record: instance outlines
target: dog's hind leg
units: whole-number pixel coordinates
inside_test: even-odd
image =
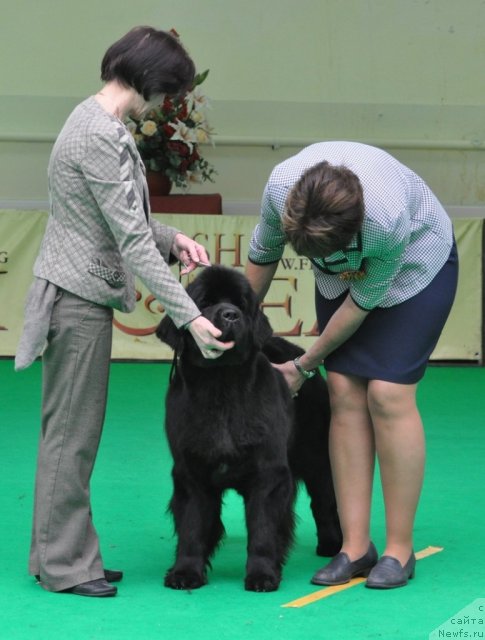
[[[334,556],[340,551],[342,543],[342,535],[338,516],[329,455],[329,428],[330,416],[328,394],[323,378],[315,377],[304,384],[295,403],[296,409],[295,436],[289,451],[289,461],[294,477],[303,481],[311,502],[311,507],[317,530],[317,555]]]
[[[167,572],[164,582],[165,586],[175,589],[196,589],[207,583],[207,568],[209,564],[209,560],[217,547],[224,533],[224,529],[220,518],[222,499],[221,493],[213,490],[207,490],[193,483],[184,483],[174,474],[174,491],[170,504],[170,510],[174,518],[175,530],[178,540],[175,563]]]
[[[317,531],[317,543],[316,554],[322,556],[334,556],[340,551],[342,544],[342,537],[329,461],[327,455],[327,464],[325,464],[325,452],[306,452],[300,460],[298,474],[305,484],[310,500],[310,504]]]
[[[250,489],[242,492],[245,500],[246,519],[248,534],[248,555],[246,569],[245,590],[261,592],[273,591],[277,589],[281,580],[282,568],[293,541],[294,531],[294,516],[293,507],[295,491],[294,482],[288,467],[273,467],[258,476],[256,482],[252,481]]]

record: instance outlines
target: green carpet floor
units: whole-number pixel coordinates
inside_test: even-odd
[[[243,581],[246,542],[241,501],[235,493],[228,493],[223,515],[227,531],[226,541],[215,558],[208,586],[190,593],[164,589],[161,579],[173,556],[174,544],[171,523],[165,512],[170,492],[170,460],[163,433],[163,400],[169,372],[169,365],[113,363],[106,426],[92,484],[94,520],[99,531],[106,566],[126,572],[116,599],[91,599],[45,592],[26,572],[39,415],[41,367],[38,362],[24,372],[14,374],[12,360],[0,360],[0,437],[3,486],[0,495],[0,639],[138,640],[281,639],[427,639],[433,630],[478,598],[484,598],[485,478],[485,423],[484,414],[485,368],[430,367],[420,387],[419,399],[427,434],[428,459],[425,484],[415,529],[416,551],[434,545],[445,549],[417,563],[416,578],[405,588],[380,593],[359,585],[298,609],[281,606],[319,589],[308,583],[313,572],[325,562],[314,555],[315,536],[306,494],[299,494],[297,543],[287,565],[279,592],[264,594],[244,592]],[[383,507],[378,482],[374,498],[372,536],[378,548],[383,548]]]

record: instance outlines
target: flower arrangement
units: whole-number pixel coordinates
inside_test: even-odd
[[[182,97],[177,99],[167,97],[162,104],[147,113],[142,120],[130,120],[127,124],[134,138],[139,152],[147,170],[163,172],[176,186],[187,188],[193,183],[200,183],[207,180],[214,182],[213,176],[217,173],[212,165],[199,154],[199,145],[211,142],[212,131],[206,119],[205,110],[208,105],[207,99],[200,90],[200,86],[207,77],[209,69],[195,76],[193,88]]]

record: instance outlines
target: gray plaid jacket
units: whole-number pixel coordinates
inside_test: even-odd
[[[117,118],[107,113],[97,102],[94,97],[90,97],[76,108],[66,122],[53,148],[48,169],[51,210],[39,255],[34,266],[34,274],[85,299],[123,311],[132,311],[135,304],[134,275],[138,276],[150,291],[162,304],[177,326],[182,326],[201,314],[169,268],[170,251],[177,229],[159,223],[150,217],[148,195],[144,167],[131,134]]]

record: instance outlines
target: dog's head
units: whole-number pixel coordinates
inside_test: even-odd
[[[188,330],[178,329],[168,316],[163,319],[156,332],[157,337],[175,350],[190,363],[202,367],[209,367],[241,364],[253,356],[255,351],[259,351],[264,343],[273,333],[270,325],[260,308],[258,299],[245,276],[234,269],[221,266],[212,266],[204,270],[187,288],[187,292],[194,301],[203,315],[223,333],[217,340],[224,342],[235,341],[235,346],[216,359],[210,360],[204,358]]]

